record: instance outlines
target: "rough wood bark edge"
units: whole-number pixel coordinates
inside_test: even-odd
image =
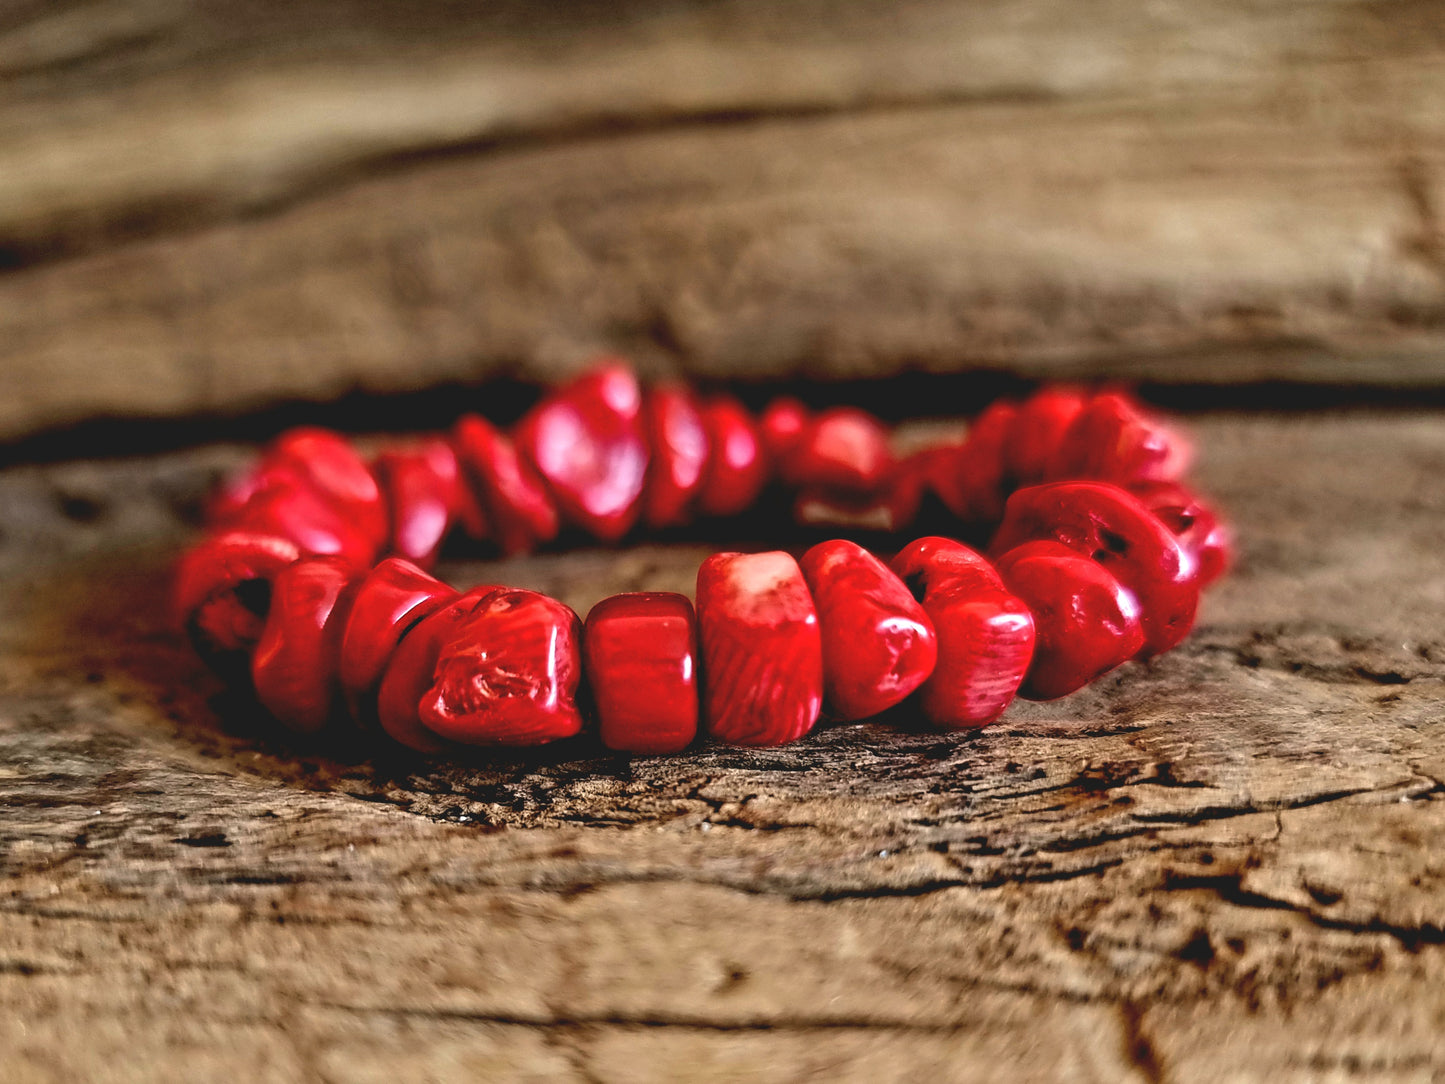
[[[1440,178],[1445,156],[1445,58],[1438,4],[1193,4],[1177,23],[1126,4],[1010,4],[790,5],[766,18],[757,5],[635,4],[609,16],[572,4],[533,25],[504,5],[452,29],[432,8],[361,32],[348,5],[325,6],[300,27],[283,4],[238,5],[228,19],[185,19],[155,0],[110,8],[113,25],[86,47],[63,16],[22,25],[0,40],[0,65],[24,92],[0,109],[0,237],[12,270],[0,276],[1,440],[101,415],[237,411],[287,398],[326,398],[357,386],[387,392],[509,372],[549,379],[599,349],[627,349],[652,369],[730,376],[861,376],[982,366],[1033,377],[1102,373],[1171,382],[1272,380],[1440,387],[1445,303]]]

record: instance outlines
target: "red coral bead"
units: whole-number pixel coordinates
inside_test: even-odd
[[[232,529],[209,536],[185,553],[177,565],[171,608],[176,624],[187,632],[201,657],[221,669],[240,661],[235,657],[253,648],[262,634],[270,603],[271,585],[278,573],[302,557],[299,548],[287,538]]]
[[[953,479],[958,456],[965,440],[961,435],[951,434],[912,451],[901,459],[896,477],[912,480],[918,491],[920,501],[925,494],[932,493],[957,517],[957,497]]]
[[[1182,475],[1192,458],[1192,449],[1183,437],[1146,412],[1128,396],[1121,393],[1107,392],[1096,395],[1084,405],[1059,443],[1052,474],[1055,479],[1086,479],[1110,481],[1123,484],[1139,481],[1174,480]]]
[[[288,538],[305,554],[340,557],[358,569],[370,565],[376,554],[376,545],[369,536],[333,504],[306,484],[271,486],[260,491],[223,524],[229,528]]]
[[[339,678],[354,718],[365,725],[374,722],[375,706],[372,702],[392,654],[410,629],[458,595],[454,589],[401,558],[387,558],[376,565],[358,585],[341,635],[339,655]]]
[[[453,509],[453,518],[464,536],[474,542],[481,542],[491,539],[492,533],[488,517],[479,497],[469,480],[461,474],[459,463],[459,479]]]
[[[968,547],[948,538],[927,537],[916,540],[897,554],[891,564],[892,570],[902,579],[932,621],[937,639],[937,662],[932,675],[918,690],[923,713],[937,726],[947,729],[982,727],[996,720],[1013,700],[1030,664],[1035,640],[1034,622],[1026,604],[1008,591],[987,561]]]
[[[1197,564],[1162,523],[1137,498],[1117,486],[1100,482],[1058,482],[1020,489],[1009,499],[1003,520],[992,543],[992,553],[1004,553],[1028,541],[1056,540],[1106,567],[1140,601],[1145,639],[1143,654],[1156,654],[1175,646],[1188,634],[1195,616],[1199,594]]]
[[[390,547],[394,553],[424,568],[434,563],[449,530],[459,498],[458,468],[454,454],[446,441],[433,440],[412,448],[390,450],[380,453],[375,462],[375,470],[387,498],[391,524]]]
[[[825,699],[832,712],[846,721],[867,718],[901,702],[932,674],[938,652],[932,622],[901,580],[872,554],[849,540],[832,540],[815,545],[804,554],[800,566],[818,612],[822,643]]]
[[[582,628],[578,615],[560,601],[535,592],[502,588],[483,595],[455,625],[455,631],[438,653],[432,685],[422,694],[418,707],[420,725],[450,741],[475,745],[532,746],[574,736],[582,729],[582,716],[576,700],[582,673]]]
[[[1187,552],[1193,555],[1199,567],[1198,581],[1202,589],[1221,577],[1233,563],[1235,547],[1232,532],[1216,513],[1187,488],[1175,482],[1146,482],[1133,484],[1127,487],[1173,532]]]
[[[504,553],[511,554],[526,552],[556,537],[559,527],[557,507],[542,477],[518,452],[511,440],[480,416],[468,415],[460,419],[453,432],[453,446],[463,471],[464,479],[481,499],[493,537]]]
[[[986,409],[970,428],[964,442],[937,446],[926,459],[926,482],[953,515],[965,521],[997,520],[1003,506],[1006,475],[1005,451],[1017,409],[1012,403],[998,402]]]
[[[699,711],[697,677],[697,637],[694,607],[684,595],[667,592],[615,594],[598,602],[589,613],[584,627],[583,656],[602,743],[609,749],[640,754],[670,754],[684,749],[696,737]]]
[[[795,740],[811,730],[820,713],[822,696],[822,645],[816,610],[797,561],[782,551],[753,554],[721,553],[706,557],[698,571],[696,594],[700,645],[703,659],[704,717],[710,734],[721,741],[745,745],[776,745]]]
[[[996,566],[1007,587],[1027,603],[1035,621],[1036,637],[1034,657],[1021,692],[1026,698],[1048,700],[1069,695],[1138,654],[1145,642],[1138,599],[1104,567],[1056,541],[1028,542],[1001,555]]]
[[[605,542],[616,542],[630,530],[639,514],[648,461],[648,447],[643,438],[640,416],[641,390],[629,366],[614,362],[595,368],[548,395],[524,417],[512,433],[518,449],[546,480],[564,518]]]
[[[1082,391],[1065,386],[1050,386],[1041,390],[1022,403],[1014,416],[1005,446],[1005,461],[1006,471],[1015,485],[1030,485],[1055,478],[1052,472],[1060,444],[1084,406],[1087,398]]]
[[[757,499],[769,479],[770,465],[756,425],[745,408],[731,397],[721,396],[704,403],[702,412],[711,450],[698,501],[699,511],[714,516],[732,516],[744,511]]]
[[[386,543],[388,523],[386,507],[378,484],[364,460],[344,437],[329,430],[313,427],[302,427],[281,434],[265,457],[275,464],[285,464],[304,477],[315,492],[337,508],[371,544],[374,552]]]
[[[460,633],[461,624],[469,617],[480,600],[498,589],[493,586],[480,586],[447,601],[407,629],[386,663],[376,694],[376,711],[379,724],[384,732],[399,743],[419,752],[432,753],[445,749],[445,742],[420,722],[420,702],[437,681],[439,660],[442,652]]]
[[[455,476],[455,483],[452,489],[451,519],[460,529],[463,535],[474,542],[486,541],[492,537],[491,528],[478,484],[465,468],[457,448],[457,430],[462,428],[461,424],[448,436],[438,439],[437,443],[445,447],[446,453],[450,458]],[[437,464],[441,469],[440,452]]]
[[[887,480],[896,466],[888,431],[872,416],[858,409],[843,407],[823,411],[808,422],[796,443],[781,462],[781,477],[790,485],[859,493],[871,493]]]
[[[643,425],[651,454],[643,499],[643,518],[649,527],[660,528],[683,525],[688,521],[691,507],[703,483],[709,456],[708,435],[696,399],[686,387],[678,384],[662,384],[648,390],[643,402]]]
[[[802,438],[811,416],[809,410],[802,402],[790,397],[779,397],[771,402],[759,419],[759,432],[770,461],[782,468]]]
[[[207,499],[204,514],[205,522],[215,526],[224,526],[235,522],[249,504],[265,493],[279,489],[291,489],[309,487],[309,482],[294,466],[283,462],[277,463],[265,457],[226,478]]]
[[[257,698],[278,721],[292,730],[309,733],[322,729],[332,715],[339,690],[338,677],[339,640],[352,592],[348,590],[357,580],[357,571],[346,562],[333,557],[312,557],[295,562],[275,576],[267,622],[252,659],[252,679]]]

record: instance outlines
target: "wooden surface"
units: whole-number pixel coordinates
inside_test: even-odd
[[[682,757],[630,760],[579,747],[512,761],[418,763],[388,750],[303,748],[257,729],[255,710],[222,696],[160,619],[166,566],[210,473],[241,454],[225,447],[159,459],[9,468],[0,486],[0,1080],[574,1080],[1425,1081],[1445,1075],[1445,717],[1445,548],[1445,417],[1357,412],[1293,417],[1216,415],[1197,419],[1204,484],[1230,509],[1243,539],[1243,564],[1208,600],[1199,629],[1180,650],[1057,704],[1019,705],[977,737],[928,734],[906,710],[887,723],[826,728],[793,747],[757,752],[703,747]],[[580,611],[614,588],[688,587],[701,548],[679,545],[537,557],[484,573],[557,591]],[[451,564],[459,583],[481,579],[481,566]]]
[[[100,415],[224,413],[292,397],[324,399],[357,387],[386,392],[507,373],[551,378],[600,349],[628,351],[650,370],[733,376],[847,376],[984,367],[1032,376],[1106,372],[1167,382],[1311,381],[1441,387],[1445,318],[1445,1],[1173,0],[1142,6],[1122,0],[809,0],[802,2],[645,0],[459,5],[433,0],[257,0],[200,6],[167,0],[110,0],[97,4],[12,3],[0,23],[0,440]]]

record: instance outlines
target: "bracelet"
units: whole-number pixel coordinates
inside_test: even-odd
[[[863,720],[914,696],[925,717],[942,729],[981,727],[997,719],[1016,695],[1045,700],[1068,695],[1125,662],[1170,650],[1190,632],[1201,590],[1225,572],[1233,552],[1228,528],[1183,482],[1190,445],[1124,393],[1049,386],[1020,403],[993,403],[961,438],[937,442],[899,458],[882,423],[854,407],[813,412],[794,399],[777,399],[756,418],[730,395],[701,398],[677,382],[643,388],[626,363],[609,359],[547,395],[508,433],[472,413],[447,434],[384,450],[368,462],[339,434],[309,426],[282,434],[251,468],[225,482],[208,503],[208,534],[179,560],[173,610],[202,657],[224,676],[245,683],[282,725],[312,733],[343,717],[426,753],[460,744],[527,746],[578,735],[589,716],[607,748],[633,753],[678,753],[703,730],[720,742],[766,746],[800,739],[821,717]],[[997,525],[986,557],[949,537],[918,537],[886,563],[849,539],[822,541],[797,559],[783,551],[711,554],[698,569],[696,603],[667,591],[611,595],[581,619],[562,602],[536,592],[487,584],[460,593],[427,573],[452,529],[513,555],[552,542],[565,524],[614,544],[642,525],[653,530],[746,511],[773,481],[791,493],[798,523],[901,532],[928,499],[963,524]]]

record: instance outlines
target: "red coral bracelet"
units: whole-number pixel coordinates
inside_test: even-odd
[[[285,726],[309,733],[344,715],[419,751],[440,752],[450,744],[526,746],[578,735],[590,714],[606,747],[636,753],[677,753],[704,730],[719,741],[764,746],[800,739],[825,712],[841,721],[872,717],[911,696],[939,728],[984,727],[1018,695],[1045,700],[1068,695],[1128,660],[1165,652],[1188,635],[1202,589],[1222,574],[1232,557],[1228,528],[1181,480],[1190,457],[1186,442],[1124,394],[1055,387],[986,409],[962,439],[931,445],[899,459],[881,422],[851,407],[813,413],[796,400],[778,399],[757,418],[726,395],[703,400],[675,382],[643,389],[627,365],[609,360],[546,396],[508,433],[471,414],[447,435],[388,449],[369,463],[340,435],[310,427],[289,432],[214,495],[207,510],[210,532],[179,561],[174,610],[202,656],[224,674],[250,682],[259,701]],[[565,525],[614,543],[634,531],[743,512],[774,482],[793,493],[797,521],[902,531],[933,498],[964,523],[997,523],[988,560],[962,543],[933,535],[910,542],[888,563],[843,538],[818,543],[797,560],[784,551],[712,554],[699,569],[695,604],[675,593],[617,594],[595,605],[584,623],[563,603],[535,592],[488,584],[460,593],[426,573],[453,528],[515,554],[550,542]]]

